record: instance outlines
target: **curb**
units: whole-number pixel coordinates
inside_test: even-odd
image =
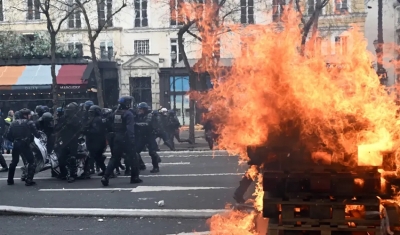
[[[27,207],[5,206],[0,206],[0,215],[24,215],[28,216],[32,215],[47,216],[68,216],[91,217],[135,217],[158,218],[167,218],[206,219],[216,214],[221,213],[227,212],[229,210],[223,210],[205,209],[197,210],[183,209],[179,210],[169,209],[115,209],[93,208],[37,208]]]

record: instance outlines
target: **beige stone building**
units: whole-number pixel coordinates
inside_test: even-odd
[[[177,52],[177,64],[182,60],[182,56],[177,45],[177,32],[180,25],[172,16],[178,14],[178,1],[173,0],[169,3],[165,1],[151,0],[138,0],[134,1],[127,1],[128,5],[112,18],[112,22],[101,32],[95,44],[98,58],[106,60],[117,60],[120,66],[119,91],[120,95],[134,95],[143,101],[149,102],[155,108],[165,104],[169,98],[163,98],[165,91],[160,86],[160,68],[171,68],[171,51]],[[359,25],[360,29],[365,29],[366,7],[363,0],[332,0],[324,10],[319,22],[321,47],[325,54],[341,53],[346,50],[347,44],[346,37],[343,33],[353,24]],[[1,2],[0,11],[0,31],[17,31],[27,35],[40,31],[47,32],[47,26],[46,17],[36,5],[34,0],[10,0]],[[259,0],[229,0],[229,6],[238,9],[227,19],[227,23],[240,24],[246,25],[251,24],[266,25],[280,20],[282,4],[288,4],[289,0],[268,0],[267,2]],[[60,31],[58,35],[58,43],[67,47],[81,50],[85,56],[89,56],[87,29],[83,13],[75,10],[60,26]],[[88,13],[91,28],[96,29],[98,20],[104,20],[120,7],[121,1],[105,0],[98,13],[94,0],[90,1],[84,6]],[[68,5],[76,0],[66,0],[66,4],[62,4],[49,10],[52,19],[53,27],[58,27],[59,22],[71,9]],[[199,42],[189,35],[185,37],[185,47],[190,59],[200,58]],[[316,2],[312,0],[304,0],[304,12],[307,16],[313,12]],[[233,32],[221,41],[227,44],[240,43],[240,39]],[[222,49],[221,58],[231,58],[239,55]],[[187,109],[186,96],[181,98],[185,104],[183,109]]]

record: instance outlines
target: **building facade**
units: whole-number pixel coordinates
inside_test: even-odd
[[[161,93],[160,84],[164,84],[160,77],[160,68],[171,68],[171,51],[177,52],[177,63],[181,62],[182,55],[178,48],[177,35],[178,30],[182,23],[177,20],[180,16],[180,4],[185,1],[172,0],[169,2],[153,0],[142,0],[128,1],[127,6],[119,10],[123,1],[107,0],[100,2],[99,9],[94,0],[84,6],[92,30],[96,30],[99,22],[108,21],[95,42],[95,49],[99,60],[112,60],[118,62],[119,68],[119,95],[133,95],[137,100],[151,104],[153,109],[159,108],[166,95]],[[318,38],[322,52],[328,55],[344,53],[347,47],[345,31],[349,29],[350,25],[354,24],[362,30],[367,30],[365,23],[367,15],[366,6],[363,0],[333,0],[324,9],[319,21],[320,34]],[[40,6],[34,5],[38,2],[31,0],[10,0],[0,2],[0,31],[18,31],[27,35],[40,31],[47,32],[47,22]],[[87,19],[82,11],[72,6],[73,0],[66,0],[67,4],[50,10],[55,28],[60,24],[60,31],[57,36],[59,44],[82,52],[83,56],[90,56]],[[281,21],[283,5],[289,4],[290,0],[269,0],[269,2],[248,0],[229,0],[229,8],[237,8],[226,19],[226,24],[250,24],[265,25]],[[200,41],[185,33],[185,49],[190,59],[200,58]],[[181,93],[186,92],[188,88],[184,80],[173,79],[169,76],[168,81],[170,89],[174,80],[177,87],[182,87],[178,92],[184,106],[181,110],[183,116],[188,107],[188,103]],[[303,12],[306,16],[312,14],[317,4],[317,0],[306,0],[302,2]],[[230,33],[220,39],[223,44],[240,43],[240,35]],[[222,45],[221,58],[232,58],[241,55],[228,49]],[[71,11],[72,12],[61,25],[59,20]],[[172,96],[168,93],[170,105]]]

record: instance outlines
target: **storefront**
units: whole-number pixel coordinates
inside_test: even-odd
[[[0,107],[4,113],[10,109],[17,110],[25,107],[33,110],[38,105],[45,105],[52,106],[52,81],[50,65],[26,65],[24,66],[0,66]],[[88,71],[88,64],[78,64],[76,65],[56,65],[56,76],[58,87],[59,104],[73,102],[83,102],[86,100],[95,98],[95,93],[88,91],[88,77],[92,71]]]

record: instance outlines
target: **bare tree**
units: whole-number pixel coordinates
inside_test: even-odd
[[[329,0],[316,0],[316,3],[313,12],[308,19],[306,21],[306,17],[302,11],[301,4],[300,0],[295,0],[296,8],[298,11],[300,15],[300,19],[302,24],[302,30],[301,50],[301,54],[304,54],[305,47],[309,32],[310,32],[311,28],[313,29],[312,32],[311,38],[315,38],[316,35],[318,30],[318,21],[323,9],[329,2]]]
[[[231,29],[225,26],[224,22],[229,16],[233,16],[234,13],[240,11],[240,5],[231,5],[225,0],[194,0],[192,3],[183,5],[182,10],[185,15],[184,19],[188,19],[178,31],[178,44],[179,50],[182,54],[182,57],[185,67],[189,74],[189,84],[192,94],[194,91],[201,92],[206,90],[206,84],[205,73],[209,73],[211,77],[218,77],[220,57],[220,44],[221,36],[223,33],[231,31]],[[201,44],[202,51],[200,60],[192,67],[189,63],[183,40],[185,33],[191,36]],[[190,112],[189,138],[194,144],[195,140],[195,132],[194,128],[195,124],[195,107],[196,103],[193,96],[191,96],[189,104]],[[193,28],[198,32],[195,35]]]
[[[108,27],[113,27],[113,20],[114,16],[127,6],[126,0],[117,1],[121,4],[114,10],[104,12],[104,9],[109,7],[113,8],[111,0],[87,0],[84,2],[81,0],[74,0],[79,7],[84,17],[86,23],[90,49],[92,62],[93,62],[94,70],[97,86],[97,95],[98,103],[100,107],[104,107],[103,86],[103,81],[100,72],[96,52],[95,43],[101,32]],[[97,23],[96,27],[92,27],[91,21],[89,17],[89,13],[91,9],[89,7],[95,8]],[[103,12],[104,16],[101,16],[101,12]],[[112,5],[106,5],[110,3]]]
[[[50,36],[50,45],[51,65],[52,87],[52,95],[53,107],[54,111],[57,107],[58,101],[58,87],[56,77],[56,72],[55,68],[56,64],[57,38],[57,36],[61,29],[64,23],[69,17],[72,14],[78,9],[78,6],[71,1],[59,0],[34,0],[32,8],[27,10],[18,7],[26,5],[26,1],[22,1],[20,4],[16,4],[13,8],[19,11],[27,12],[28,16],[35,14],[40,14],[45,16],[46,20],[46,27],[48,32]],[[89,0],[85,0],[82,4],[86,4]]]

